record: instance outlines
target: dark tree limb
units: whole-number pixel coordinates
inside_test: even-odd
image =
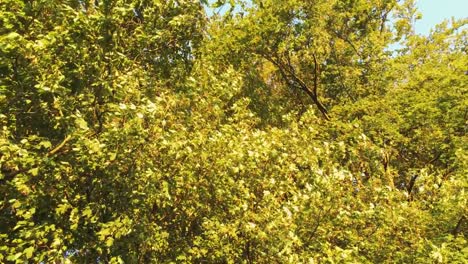
[[[311,90],[306,83],[302,79],[298,77],[291,63],[289,56],[286,57],[287,62],[282,61],[279,55],[276,55],[276,59],[268,54],[261,54],[261,56],[272,63],[276,66],[285,82],[291,87],[294,87],[306,93],[310,97],[321,113],[327,121],[331,120],[325,107],[321,102],[318,97],[319,77],[320,71],[320,67],[314,54],[314,65],[315,63],[314,72],[314,84]]]
[[[411,200],[413,188],[414,188],[416,180],[417,179],[419,175],[412,175],[409,184],[407,188],[407,192],[409,197],[408,200]]]
[[[466,219],[464,215],[462,216],[461,217],[452,231],[452,235],[455,237],[457,237],[460,232],[461,232],[463,224],[464,224],[465,220]]]

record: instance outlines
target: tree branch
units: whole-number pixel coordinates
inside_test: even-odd
[[[68,141],[72,138],[71,137],[69,134],[68,136],[66,136],[64,140],[56,147],[52,150],[47,153],[47,157],[51,156],[57,153],[67,142]]]
[[[461,230],[461,228],[465,220],[465,216],[464,215],[462,216],[461,217],[457,223],[455,227],[452,231],[452,235],[455,237],[457,237]]]
[[[319,83],[319,78],[320,70],[314,54],[315,67],[314,80],[314,86],[313,90],[310,90],[306,83],[298,77],[294,70],[294,68],[291,64],[289,55],[287,59],[287,63],[280,62],[281,58],[277,53],[276,57],[276,61],[272,56],[265,54],[259,54],[264,58],[274,64],[278,69],[282,77],[286,82],[289,86],[298,88],[306,93],[312,100],[327,121],[331,120],[330,119],[328,112],[324,106],[319,100],[317,94]]]

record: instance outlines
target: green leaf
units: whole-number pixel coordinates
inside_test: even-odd
[[[107,247],[111,247],[113,245],[114,239],[115,238],[109,237],[107,238],[105,243]]]
[[[7,260],[11,261],[15,261],[21,257],[23,253],[22,252],[18,252],[20,253],[17,253],[13,255],[9,255],[7,258]]]
[[[41,146],[45,148],[49,148],[52,147],[52,143],[50,141],[44,140],[46,141],[42,141],[38,144]]]
[[[34,251],[34,247],[31,246],[31,247],[26,248],[23,252],[28,260],[29,259],[33,256]]]
[[[33,176],[37,176],[39,171],[39,168],[33,168],[29,170],[29,174],[30,172]]]
[[[87,122],[82,118],[77,118],[75,121],[75,122],[78,127],[79,128],[83,130],[89,130],[89,128]]]
[[[82,213],[82,215],[86,217],[86,218],[90,218],[92,215],[92,211],[89,207],[85,209]]]

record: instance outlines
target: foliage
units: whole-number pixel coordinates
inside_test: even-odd
[[[207,1],[73,1],[32,1],[6,0],[0,3],[0,168],[0,263],[327,263],[463,263],[468,258],[467,193],[468,158],[467,154],[467,20],[444,22],[428,36],[413,35],[411,23],[417,14],[413,1],[301,1],[216,1],[212,7],[230,6],[229,12],[206,17]],[[396,51],[388,51],[397,40],[400,44]]]

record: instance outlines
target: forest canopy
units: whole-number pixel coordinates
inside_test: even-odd
[[[186,0],[1,0],[0,11],[0,263],[465,263],[468,258],[468,137],[468,19],[446,21],[436,26],[427,36],[414,34],[414,22],[419,16],[413,0],[232,0],[228,1]]]

